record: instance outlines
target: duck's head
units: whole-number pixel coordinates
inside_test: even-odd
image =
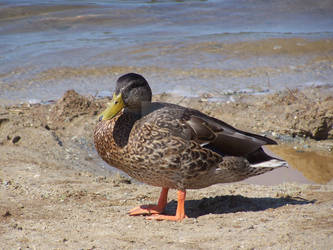
[[[147,103],[151,102],[152,96],[152,92],[150,87],[148,83],[145,78],[138,74],[134,73],[129,73],[120,77],[117,81],[115,91],[112,99],[107,109],[99,116],[99,120],[107,120],[111,119],[119,112],[123,109],[126,108],[134,112],[140,112],[142,107],[143,103]]]

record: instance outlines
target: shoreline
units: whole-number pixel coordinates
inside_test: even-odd
[[[169,42],[164,41],[146,42],[137,45],[129,44],[121,48],[111,48],[99,47],[92,49],[84,47],[76,48],[68,48],[58,51],[48,50],[40,54],[39,49],[36,56],[32,51],[28,59],[16,58],[18,55],[0,57],[0,61],[7,60],[1,69],[0,76],[0,104],[31,101],[35,102],[52,99],[57,99],[61,97],[63,89],[74,88],[80,93],[94,95],[112,88],[115,81],[120,75],[129,72],[138,72],[146,77],[151,84],[154,93],[172,92],[176,94],[187,96],[200,96],[205,92],[222,95],[226,92],[239,92],[246,91],[254,93],[282,91],[287,88],[294,89],[302,89],[312,85],[317,86],[332,85],[333,69],[333,57],[331,56],[333,48],[333,37],[315,39],[296,37],[274,37],[247,38],[244,34],[245,38],[205,37],[199,37],[194,40],[188,39]]]

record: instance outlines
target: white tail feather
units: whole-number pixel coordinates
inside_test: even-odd
[[[267,161],[256,164],[251,164],[251,167],[257,168],[261,168],[266,167],[270,168],[287,167],[287,165],[288,165],[286,161],[276,160],[278,159],[273,159],[268,161]]]

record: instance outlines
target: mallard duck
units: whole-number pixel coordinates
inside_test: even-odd
[[[111,102],[107,108],[100,116],[94,132],[94,142],[98,153],[102,159],[110,165],[122,170],[130,176],[144,183],[163,188],[157,205],[145,205],[137,207],[129,211],[129,215],[148,215],[148,219],[180,221],[186,217],[184,206],[186,190],[204,188],[217,183],[227,183],[240,181],[249,177],[259,175],[279,167],[286,166],[286,162],[275,158],[264,152],[262,146],[268,144],[276,144],[276,142],[266,137],[241,131],[221,121],[196,110],[169,103],[152,102],[152,91],[147,81],[141,75],[134,73],[129,73],[119,77]],[[176,215],[165,215],[163,212],[167,204],[168,189],[177,189],[178,199]]]

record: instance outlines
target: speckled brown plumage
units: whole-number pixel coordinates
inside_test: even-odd
[[[141,102],[139,107],[132,105],[126,106],[126,102],[131,102],[131,95],[141,92],[150,91],[148,84],[144,82],[143,89],[136,91],[141,85],[137,83],[136,78],[132,79],[133,74],[124,75],[125,79],[119,78],[116,89],[116,94],[121,93],[125,96],[124,100],[125,106],[113,119],[98,121],[94,134],[95,145],[98,153],[107,163],[125,172],[130,176],[144,183],[165,188],[172,188],[180,190],[203,188],[218,183],[223,183],[239,181],[249,177],[261,174],[274,169],[274,167],[257,167],[253,164],[264,162],[273,159],[262,150],[261,146],[265,144],[275,144],[275,142],[265,137],[238,130],[223,122],[195,110],[168,103],[151,103],[149,93],[145,95],[148,99]],[[136,94],[136,100],[141,99]]]
[[[246,178],[272,170],[272,168],[251,168],[249,162],[243,157],[223,156],[211,150],[200,145],[204,138],[199,138],[188,124],[192,116],[208,118],[205,115],[197,111],[174,105],[159,103],[153,103],[146,107],[146,114],[141,117],[127,110],[120,112],[117,116],[110,120],[106,121],[102,121],[97,124],[94,136],[96,148],[101,157],[110,165],[122,170],[132,177],[150,185],[180,189],[193,189],[206,187],[218,183],[239,181]],[[205,136],[212,140],[215,138],[212,134]]]

